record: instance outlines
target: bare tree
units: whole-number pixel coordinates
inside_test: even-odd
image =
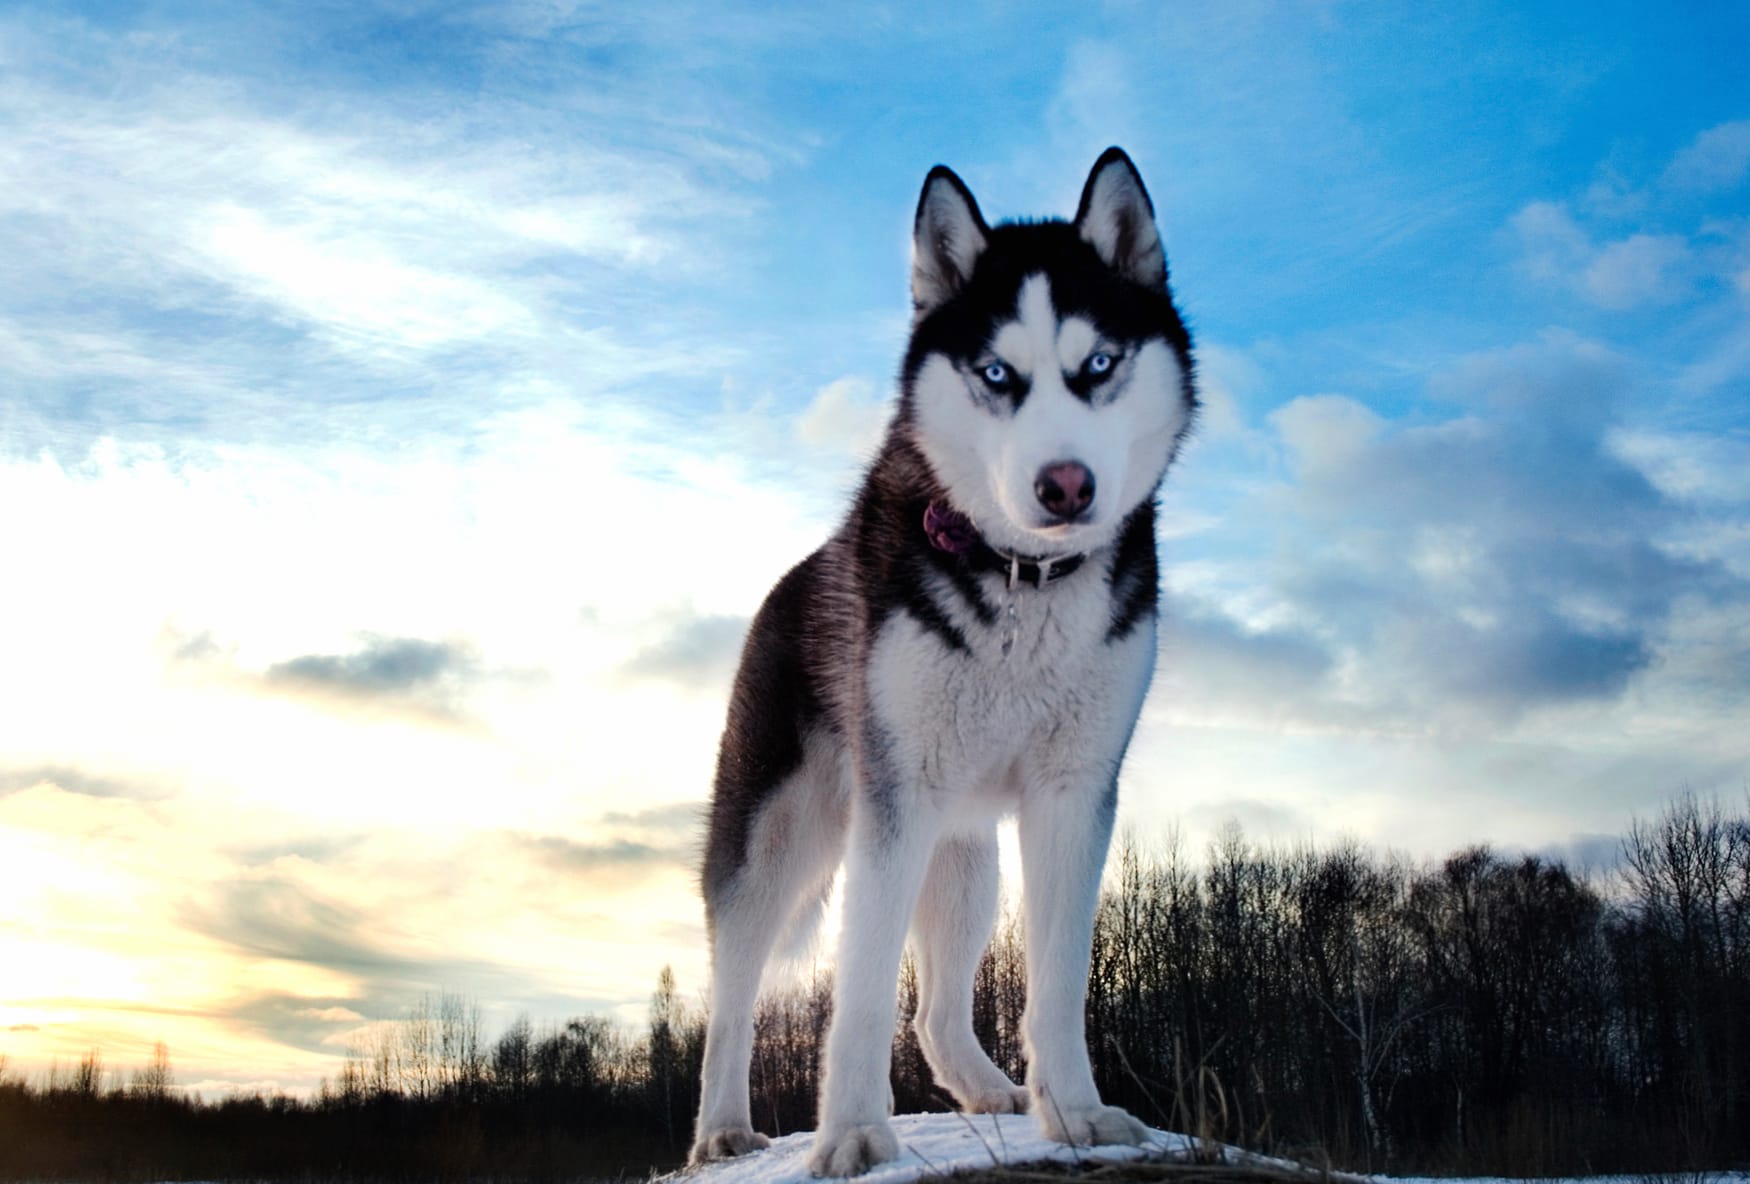
[[[175,1084],[166,1044],[160,1040],[154,1044],[151,1058],[144,1067],[133,1072],[128,1091],[135,1097],[155,1101],[163,1101],[172,1096]]]
[[[104,1073],[102,1056],[99,1049],[92,1047],[74,1069],[68,1088],[73,1094],[87,1098],[96,1098],[102,1093],[103,1077]]]
[[[445,992],[439,996],[437,1011],[437,1058],[439,1087],[446,1093],[470,1098],[476,1096],[485,1079],[485,1054],[482,1035],[482,1013],[479,1003],[459,994]]]
[[[534,1082],[533,1030],[528,1014],[520,1014],[495,1043],[491,1056],[492,1075],[495,1085],[514,1102],[519,1102],[527,1096]]]
[[[1708,1142],[1713,1132],[1743,1127],[1750,1053],[1750,1024],[1744,1017],[1750,1009],[1750,817],[1730,818],[1716,800],[1704,803],[1685,792],[1652,822],[1636,819],[1622,845],[1633,916],[1619,946],[1626,962],[1643,969],[1639,981],[1653,997],[1644,1012],[1653,1022],[1640,1025],[1643,1044],[1661,1076],[1684,1097],[1699,1127],[1695,1137]]]

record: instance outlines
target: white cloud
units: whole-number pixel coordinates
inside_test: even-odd
[[[863,459],[871,455],[881,439],[892,411],[891,405],[870,381],[859,376],[846,376],[833,381],[820,389],[797,421],[796,430],[802,442],[815,449],[839,451]]]
[[[324,1022],[362,1022],[365,1017],[348,1008],[343,1007],[306,1008],[297,1013],[308,1018]]]
[[[1614,452],[1643,472],[1662,493],[1676,500],[1700,504],[1750,506],[1750,442],[1700,433],[1665,432],[1642,429],[1617,431],[1608,440]]]
[[[1498,738],[1548,727],[1561,743],[1586,748],[1587,716],[1632,717],[1654,692],[1682,697],[1671,672],[1686,659],[1693,637],[1673,631],[1680,597],[1695,595],[1743,607],[1746,586],[1733,569],[1738,457],[1709,438],[1678,441],[1608,435],[1638,388],[1636,369],[1614,351],[1568,333],[1549,333],[1534,341],[1460,357],[1429,381],[1429,394],[1461,409],[1452,417],[1383,416],[1357,400],[1333,394],[1294,398],[1267,420],[1287,478],[1232,500],[1218,529],[1198,548],[1203,564],[1168,563],[1171,606],[1162,666],[1175,723],[1240,728],[1308,728],[1352,735],[1488,732]],[[1241,549],[1218,538],[1263,523],[1274,543]],[[1709,506],[1714,520],[1703,533],[1688,505]]]
[[[560,407],[502,415],[474,438],[382,456],[351,446],[296,450],[228,446],[177,456],[155,446],[105,443],[76,464],[46,458],[0,461],[0,500],[33,509],[0,522],[0,554],[36,557],[38,577],[19,581],[0,626],[8,668],[0,701],[11,723],[0,759],[33,766],[89,761],[357,823],[394,818],[395,797],[366,789],[381,780],[425,786],[421,816],[436,823],[486,820],[518,808],[543,825],[580,799],[632,782],[668,796],[704,789],[719,706],[684,700],[660,685],[618,689],[611,676],[627,661],[670,635],[678,616],[748,617],[778,575],[820,541],[824,528],[792,490],[755,481],[734,461],[702,457],[691,438],[664,441],[661,428]],[[353,653],[369,635],[465,645],[473,674],[452,694],[454,710],[484,730],[452,733],[362,710],[337,713],[261,692],[260,675],[299,658]],[[645,745],[642,720],[663,715],[700,722],[695,744]],[[173,660],[190,638],[205,638],[204,659]],[[507,794],[483,800],[472,786],[502,784]]]
[[[1385,423],[1379,416],[1355,400],[1340,395],[1316,395],[1297,398],[1270,414],[1270,420],[1293,456],[1302,475],[1342,474],[1351,470],[1380,435]]]
[[[1599,245],[1592,240],[1560,203],[1536,202],[1524,206],[1510,221],[1522,251],[1520,266],[1533,280],[1566,289],[1597,306],[1614,310],[1673,303],[1689,294],[1695,262],[1688,240],[1680,236],[1638,233]]]
[[[1069,47],[1060,81],[1045,113],[1053,160],[1079,163],[1087,169],[1108,145],[1118,143],[1138,152],[1142,140],[1135,114],[1143,109],[1134,92],[1130,54],[1123,45],[1112,41],[1079,40]],[[1073,214],[1084,174],[1076,174],[1072,165],[1057,183],[1061,190],[1060,215]]]
[[[1263,369],[1241,350],[1213,342],[1198,341],[1196,353],[1196,372],[1200,405],[1195,432],[1199,441],[1234,441],[1253,449],[1260,445],[1259,437],[1246,424],[1242,403],[1259,399],[1269,383]]]
[[[1595,306],[1616,311],[1671,305],[1708,291],[1715,280],[1742,288],[1745,247],[1741,228],[1733,218],[1710,216],[1694,199],[1720,196],[1741,187],[1750,171],[1750,119],[1706,129],[1676,154],[1656,181],[1638,185],[1613,167],[1605,166],[1579,202],[1591,229],[1578,221],[1565,202],[1535,201],[1522,206],[1508,223],[1520,250],[1519,269],[1536,282],[1566,290]],[[1678,210],[1691,227],[1685,234],[1658,227]]]
[[[1524,252],[1522,265],[1533,278],[1547,282],[1566,283],[1592,254],[1595,248],[1562,204],[1538,200],[1528,204],[1511,218],[1511,226],[1518,235]]]
[[[1750,169],[1750,119],[1721,124],[1703,132],[1676,154],[1664,173],[1663,182],[1672,188],[1705,193],[1715,193],[1735,188],[1742,183]]]
[[[1583,275],[1584,290],[1591,300],[1602,307],[1619,310],[1628,309],[1644,304],[1666,304],[1681,298],[1687,291],[1686,273],[1691,262],[1691,253],[1687,241],[1680,236],[1636,234],[1625,239],[1610,243],[1599,249],[1586,266]]]
[[[274,225],[256,211],[223,205],[207,214],[204,234],[193,244],[212,261],[212,275],[225,277],[232,286],[300,320],[331,330],[344,342],[363,338],[367,343],[421,350],[467,340],[527,334],[536,327],[531,308],[487,282],[418,265],[384,250],[379,235],[325,238],[306,226]]]

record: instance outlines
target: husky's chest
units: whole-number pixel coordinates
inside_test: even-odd
[[[870,707],[907,771],[950,795],[1001,785],[1009,767],[1042,742],[1072,752],[1083,738],[1105,737],[1112,730],[1114,714],[1129,711],[1131,720],[1141,693],[1133,650],[1139,638],[1110,641],[1111,594],[1103,572],[1091,571],[1042,588],[1023,585],[1009,591],[998,578],[984,581],[989,604],[996,609],[994,621],[986,621],[970,610],[948,611],[965,645],[953,646],[905,612],[891,615],[875,637],[867,673]]]

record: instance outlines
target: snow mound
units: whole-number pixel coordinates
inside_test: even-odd
[[[891,1120],[903,1155],[856,1178],[862,1184],[906,1184],[921,1177],[1001,1164],[1034,1163],[1047,1160],[1090,1163],[1128,1160],[1151,1154],[1187,1152],[1193,1141],[1185,1136],[1152,1129],[1146,1146],[1113,1145],[1074,1148],[1045,1138],[1031,1115],[968,1115],[955,1112],[896,1116]],[[774,1139],[770,1148],[673,1176],[687,1180],[687,1184],[814,1184],[807,1163],[814,1136],[810,1131]]]

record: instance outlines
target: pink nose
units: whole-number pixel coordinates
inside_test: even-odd
[[[1056,461],[1043,467],[1036,478],[1035,491],[1040,504],[1052,515],[1066,521],[1073,519],[1085,511],[1093,501],[1095,490],[1094,474],[1080,461]]]

